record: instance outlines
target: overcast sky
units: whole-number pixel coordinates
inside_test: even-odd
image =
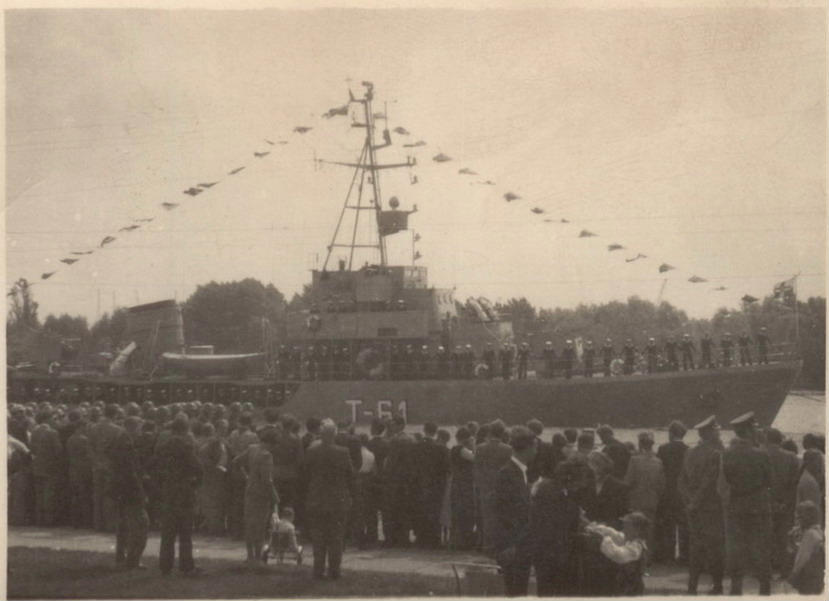
[[[379,111],[387,101],[390,126],[410,130],[379,156],[387,162],[416,156],[416,169],[382,173],[383,196],[397,195],[404,206],[419,205],[409,224],[422,236],[418,246],[434,287],[457,287],[457,297],[485,296],[495,300],[524,295],[537,305],[569,307],[637,296],[654,300],[661,296],[696,317],[710,316],[719,306],[737,307],[743,294],[764,297],[775,283],[800,271],[799,296],[824,294],[826,245],[826,52],[824,12],[820,9],[676,9],[568,10],[83,11],[19,11],[6,13],[6,276],[33,280],[42,315],[66,312],[95,318],[99,310],[175,297],[182,301],[201,283],[254,277],[272,283],[289,297],[311,278],[308,270],[323,259],[351,177],[349,170],[330,166],[315,170],[314,157],[354,161],[363,140],[348,118],[319,119],[327,109],[343,104],[363,79],[375,82]],[[410,261],[411,233],[402,233],[390,242],[393,263]],[[190,185],[221,181],[195,198],[181,193]],[[97,250],[70,267],[58,262],[88,248]],[[117,232],[139,218],[155,218],[133,232]],[[429,143],[413,152],[401,145],[420,139]],[[441,164],[430,159],[441,151],[454,160]],[[663,261],[678,268],[663,275],[656,270]],[[97,244],[108,234],[118,239],[101,250]],[[522,198],[507,204],[502,195],[511,190]],[[291,133],[297,124],[315,128],[306,134]],[[687,283],[692,274],[709,279],[707,283]],[[253,151],[272,151],[265,159],[254,158]],[[582,228],[599,236],[579,239]],[[458,175],[465,166],[480,176]],[[497,186],[472,185],[488,178]],[[639,252],[649,258],[626,263]],[[626,249],[609,253],[612,242]],[[39,275],[58,269],[48,281]],[[171,211],[162,202],[180,203]]]

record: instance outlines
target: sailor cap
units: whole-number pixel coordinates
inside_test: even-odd
[[[757,424],[754,418],[754,411],[750,411],[730,421],[730,425],[734,427],[747,426],[752,426]]]
[[[717,423],[715,415],[711,415],[693,427],[698,430],[708,429],[707,428],[719,429],[719,424]]]

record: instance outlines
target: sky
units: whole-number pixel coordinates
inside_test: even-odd
[[[826,225],[826,62],[825,11],[814,8],[624,8],[594,10],[570,8],[524,10],[94,10],[19,10],[5,13],[6,87],[6,279],[29,278],[41,313],[83,314],[91,321],[111,308],[172,298],[184,301],[199,284],[253,277],[274,285],[289,298],[310,280],[309,269],[322,264],[353,173],[345,168],[318,164],[314,158],[354,161],[364,135],[345,117],[321,119],[321,114],[361,93],[360,81],[371,81],[390,128],[403,126],[411,135],[393,135],[393,146],[377,153],[382,162],[417,161],[416,168],[382,172],[383,202],[396,195],[404,208],[419,207],[410,220],[432,286],[456,289],[456,297],[484,296],[494,301],[523,296],[542,307],[565,307],[638,297],[669,301],[694,317],[710,317],[720,306],[737,307],[743,294],[763,298],[777,282],[799,273],[798,296],[825,295]],[[412,231],[389,239],[391,263],[411,263]],[[181,193],[192,185],[220,182],[195,198]],[[96,251],[68,267],[59,261],[87,249]],[[132,232],[117,231],[144,218],[153,218]],[[412,150],[401,145],[423,139],[428,144]],[[439,152],[453,159],[442,164],[431,160]],[[101,249],[98,244],[107,234],[118,238]],[[508,204],[502,196],[509,191],[522,197]],[[292,131],[297,125],[314,127],[304,135]],[[677,268],[661,275],[661,262]],[[583,228],[598,235],[580,239]],[[457,174],[465,166],[479,175]],[[688,283],[693,274],[709,281]],[[640,252],[648,258],[626,263]]]

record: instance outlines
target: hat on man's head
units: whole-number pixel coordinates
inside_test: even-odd
[[[734,429],[750,427],[756,425],[756,421],[754,418],[754,411],[750,411],[730,421],[730,424]]]
[[[716,419],[715,415],[711,415],[693,427],[699,431],[707,429],[719,429],[719,425]]]

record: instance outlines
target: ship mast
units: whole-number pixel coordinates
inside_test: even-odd
[[[388,129],[383,129],[383,142],[375,145],[375,116],[372,110],[373,86],[371,82],[364,81],[365,93],[362,98],[355,98],[349,90],[349,103],[362,105],[364,122],[353,122],[351,127],[366,128],[366,134],[362,151],[356,163],[319,160],[319,162],[355,168],[354,174],[328,249],[322,271],[326,270],[334,249],[341,248],[348,249],[349,256],[346,269],[352,270],[355,251],[359,249],[376,249],[379,253],[381,266],[387,266],[387,256],[384,231],[381,222],[383,210],[379,170],[414,166],[414,161],[409,157],[405,163],[389,164],[377,164],[376,151],[391,145],[391,137]],[[358,241],[358,229],[364,211],[372,211],[374,215],[374,224],[377,235],[377,243]],[[355,211],[354,223],[349,242],[337,242],[343,223],[346,211]],[[370,183],[371,197],[364,200],[365,183]],[[392,208],[396,210],[396,204],[391,202]]]

